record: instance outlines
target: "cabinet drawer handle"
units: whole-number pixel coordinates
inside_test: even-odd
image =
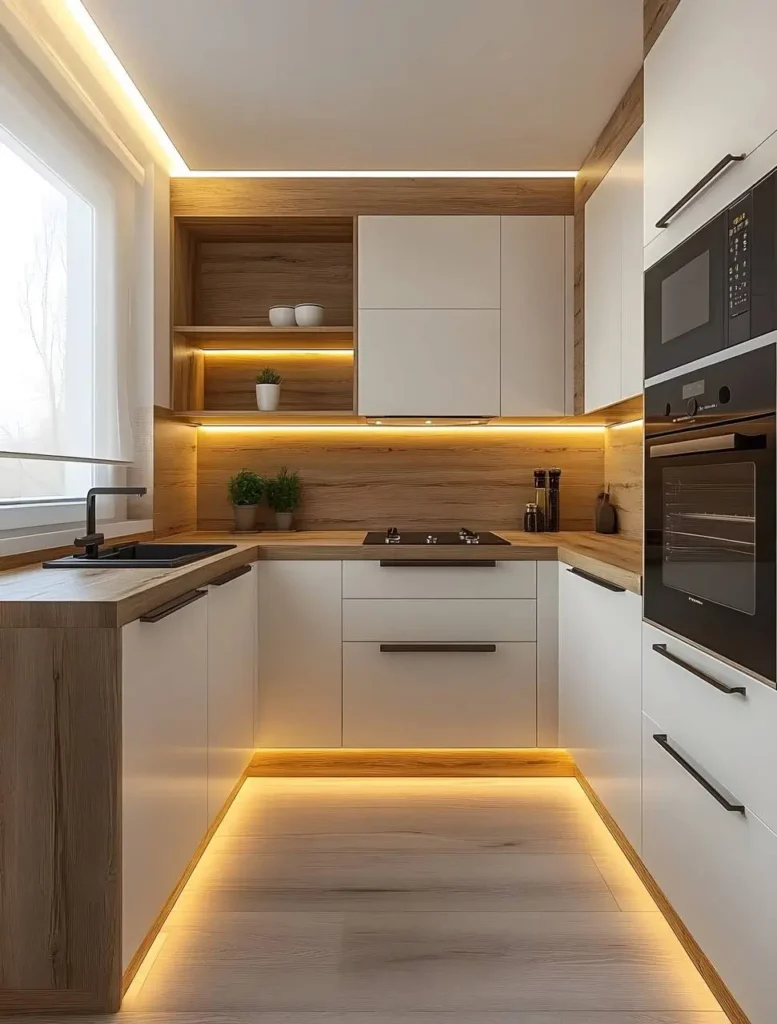
[[[208,582],[207,586],[221,586],[251,572],[251,565],[243,565],[231,570],[216,578]]]
[[[625,593],[625,588],[600,578],[587,572],[577,568],[569,568],[567,571],[612,592]]]
[[[729,812],[745,814],[745,808],[743,804],[736,802],[736,798],[715,786],[695,767],[690,763],[670,745],[666,734],[654,734],[653,739],[689,774]]]
[[[659,655],[682,668],[691,674],[702,680],[716,689],[728,695],[739,694],[745,696],[747,692],[746,687],[742,686],[730,686],[712,677],[676,656],[669,651],[666,644],[653,644],[651,649]]]
[[[395,567],[412,568],[422,567],[427,568],[447,567],[462,568],[495,568],[497,564],[496,560],[489,560],[437,559],[380,559],[380,567],[387,568]]]
[[[380,653],[415,653],[419,652],[436,653],[495,653],[498,645],[490,643],[380,643]]]
[[[746,158],[746,154],[734,155],[729,153],[708,172],[673,206],[656,222],[656,228],[664,228],[668,226],[671,220],[675,216],[713,180],[733,163],[742,161]]]
[[[206,596],[207,592],[203,590],[194,590],[163,604],[152,610],[140,616],[140,621],[146,623],[155,623],[165,618],[201,598]]]

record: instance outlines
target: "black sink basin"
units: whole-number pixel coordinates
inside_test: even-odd
[[[174,568],[198,561],[219,553],[234,549],[238,545],[232,544],[159,544],[140,542],[101,549],[97,558],[90,558],[83,554],[76,554],[42,563],[44,568]]]

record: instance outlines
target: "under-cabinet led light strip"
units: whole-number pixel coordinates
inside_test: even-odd
[[[353,349],[277,349],[257,347],[248,349],[218,349],[210,348],[201,350],[205,356],[236,356],[243,357],[270,356],[276,357],[321,356],[349,357],[353,358],[354,354]]]
[[[197,429],[210,432],[282,431],[349,432],[365,432],[373,428],[377,431],[397,433],[418,432],[433,432],[448,435],[464,432],[475,433],[482,437],[499,432],[569,433],[603,433],[605,426],[573,425],[568,426],[552,425],[510,424],[458,426],[447,426],[439,424],[400,425],[375,423],[371,424],[297,424],[269,423],[267,424],[199,424]]]

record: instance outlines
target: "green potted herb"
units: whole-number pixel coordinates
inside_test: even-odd
[[[255,530],[258,506],[265,489],[265,482],[258,474],[246,469],[242,469],[239,473],[230,479],[228,485],[228,495],[233,507],[235,529],[240,532]]]
[[[266,493],[268,504],[276,512],[276,522],[278,530],[288,530],[292,529],[293,514],[299,503],[301,490],[301,484],[298,473],[289,473],[286,467],[282,467],[277,476],[266,481]]]
[[[256,390],[257,406],[260,411],[276,411],[279,403],[281,375],[275,370],[266,366],[256,377]]]

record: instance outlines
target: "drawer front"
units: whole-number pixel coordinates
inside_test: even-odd
[[[534,643],[500,643],[489,653],[433,652],[382,653],[375,643],[344,643],[343,668],[343,746],[350,747],[533,747],[536,742],[536,648]]]
[[[440,642],[505,642],[534,641],[536,637],[536,602],[532,600],[457,600],[349,599],[343,601],[343,640],[348,641]]]
[[[749,810],[743,814],[726,810],[652,738],[668,731],[643,715],[643,860],[683,921],[754,1024],[764,1024],[777,1020],[777,987],[774,983],[774,952],[777,941],[777,835]],[[670,734],[667,741],[678,746]]]
[[[479,567],[475,561],[465,566],[447,566],[440,564],[407,567],[394,565],[381,566],[379,561],[344,561],[343,566],[343,598],[407,598],[452,599],[494,598],[533,599],[536,595],[536,561],[516,562],[497,561],[495,566]],[[484,550],[481,557],[485,560],[494,557]]]
[[[643,624],[643,711],[656,721],[702,764],[773,829],[777,830],[777,691],[648,624]],[[746,694],[723,692],[693,673],[693,668],[726,687],[744,687]],[[653,649],[654,645],[665,645],[666,653],[681,660],[688,668],[678,665]]]

